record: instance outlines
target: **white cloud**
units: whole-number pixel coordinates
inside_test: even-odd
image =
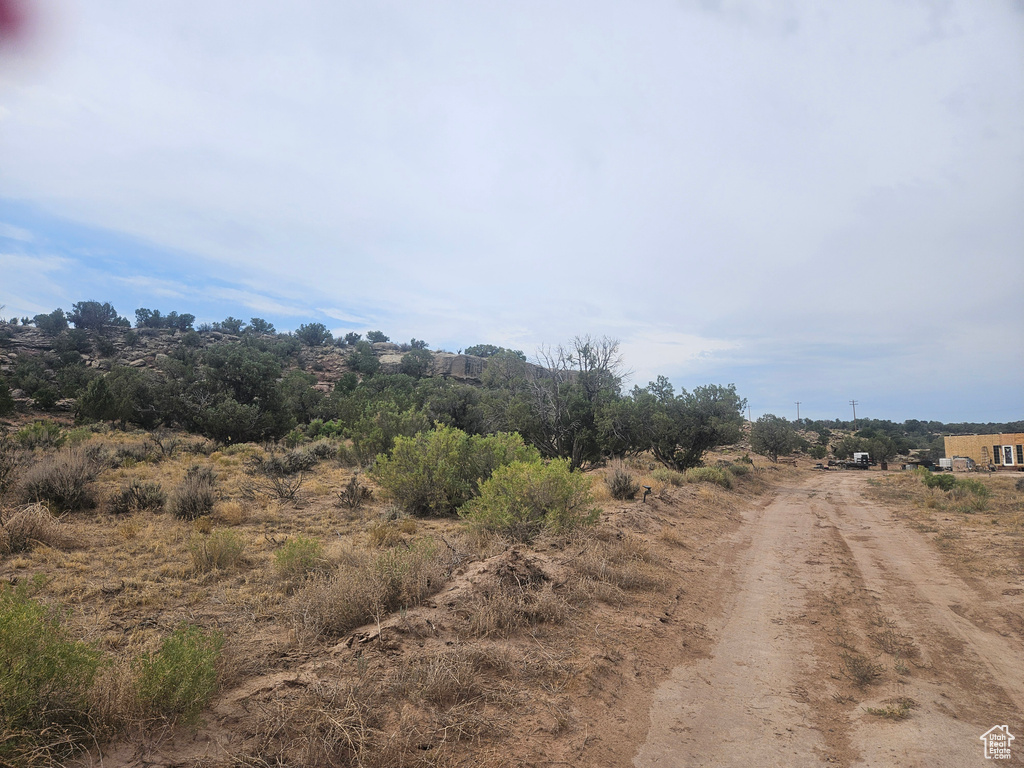
[[[984,307],[1021,293],[1024,244],[1024,23],[1011,3],[856,3],[699,1],[660,5],[525,2],[513,6],[457,2],[422,7],[328,2],[213,4],[191,0],[157,7],[91,0],[71,6],[49,58],[3,89],[0,196],[32,201],[59,216],[127,234],[200,261],[210,285],[154,278],[153,295],[180,292],[302,322],[322,317],[451,346],[487,341],[526,350],[588,332],[621,338],[637,371],[670,367],[709,374],[760,338],[794,351],[829,338],[832,329],[856,325],[868,338],[898,343],[909,357],[949,304],[972,308],[962,322],[976,335],[988,330]]]

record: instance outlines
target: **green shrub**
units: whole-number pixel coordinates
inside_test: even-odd
[[[115,514],[126,514],[149,510],[156,512],[162,511],[167,500],[166,494],[158,482],[144,482],[133,478],[128,485],[122,487],[120,491],[111,498],[108,505],[109,511]]]
[[[28,425],[19,430],[15,434],[15,439],[24,447],[29,449],[42,448],[58,448],[62,446],[65,439],[60,425],[55,422],[40,420]]]
[[[957,481],[956,485],[974,496],[979,499],[987,499],[990,495],[990,490],[987,484],[980,480],[969,478],[965,478]]]
[[[730,474],[718,467],[697,467],[686,470],[685,477],[688,483],[706,482],[716,484],[727,489],[732,488],[732,482]]]
[[[58,512],[74,511],[94,506],[91,484],[97,474],[95,465],[82,449],[72,449],[47,458],[32,466],[25,474],[21,482],[21,494],[26,501],[47,503]]]
[[[210,514],[217,499],[216,482],[216,475],[210,467],[197,464],[190,466],[183,481],[176,490],[171,500],[171,512],[177,517],[182,519],[193,520],[201,516]]]
[[[326,562],[323,551],[323,545],[321,541],[300,535],[287,541],[274,555],[275,561],[275,568],[279,576],[290,581],[301,581],[311,574],[325,570]]]
[[[561,534],[596,522],[600,510],[594,507],[590,489],[591,479],[581,473],[571,473],[568,461],[556,459],[549,463],[517,461],[497,469],[480,487],[480,495],[462,507],[461,513],[474,527],[503,534],[519,540],[528,540],[545,530]]]
[[[956,486],[957,480],[952,474],[944,473],[933,473],[926,470],[921,475],[922,483],[929,488],[937,488],[944,491],[950,491]]]
[[[214,570],[225,570],[232,567],[242,559],[245,548],[245,541],[237,534],[228,530],[217,530],[207,535],[199,535],[190,542],[190,550],[196,572],[206,572]]]
[[[0,726],[0,764],[15,764],[32,752],[38,760],[56,757],[51,751],[55,742],[63,748],[58,751],[66,753],[86,742],[89,713],[88,692],[101,662],[101,654],[91,645],[70,639],[59,614],[32,599],[26,583],[13,588],[6,584],[0,585]]]
[[[195,625],[183,625],[162,642],[158,651],[147,656],[140,661],[137,685],[140,700],[145,708],[153,714],[177,718],[184,722],[194,722],[215,692],[217,677],[217,665],[224,640],[219,632],[205,632]]]
[[[746,463],[733,463],[724,468],[733,475],[739,477],[749,474],[752,470],[751,465]]]
[[[686,482],[686,478],[685,474],[676,470],[665,467],[658,467],[652,471],[651,475],[655,480],[675,486],[681,486]]]
[[[636,479],[632,472],[622,466],[615,466],[605,477],[605,481],[613,498],[620,500],[630,500],[634,499],[640,489],[640,484]]]
[[[419,433],[414,437],[396,437],[391,455],[378,455],[372,475],[392,500],[412,514],[452,514],[462,505],[478,493],[478,485],[499,467],[515,461],[536,461],[540,457],[536,449],[526,446],[518,435],[504,434],[489,436],[472,436],[454,427],[439,426],[433,430]]]

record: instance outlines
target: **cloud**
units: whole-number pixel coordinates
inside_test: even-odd
[[[15,239],[7,250],[81,255],[98,291],[101,271],[118,275],[126,304],[173,298],[182,310],[217,319],[245,307],[280,325],[329,320],[456,348],[480,341],[531,350],[585,333],[620,337],[637,372],[669,370],[674,378],[732,376],[754,392],[773,376],[786,383],[762,394],[789,401],[801,378],[852,376],[846,353],[866,370],[889,363],[852,349],[829,354],[829,341],[855,327],[865,351],[895,344],[895,359],[916,359],[951,306],[968,336],[990,331],[989,308],[1020,294],[1024,245],[1024,32],[1014,8],[997,2],[821,4],[798,0],[775,5],[731,0],[636,6],[609,2],[503,6],[454,2],[429,8],[312,1],[295,6],[255,0],[245,10],[190,0],[156,8],[95,1],[78,6],[46,64],[3,85],[3,199],[28,201],[48,214],[41,229],[5,214],[5,220],[38,240]],[[913,371],[883,377],[907,399],[919,388]],[[96,238],[89,262],[73,223],[123,238]],[[947,364],[978,359],[970,349],[942,349]],[[1005,329],[1009,344],[1020,342],[1020,331]]]

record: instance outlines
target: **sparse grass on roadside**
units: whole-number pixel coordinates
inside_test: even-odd
[[[867,713],[880,718],[896,721],[900,721],[908,718],[912,710],[920,705],[914,699],[906,697],[894,697],[883,701],[884,707],[863,707]]]

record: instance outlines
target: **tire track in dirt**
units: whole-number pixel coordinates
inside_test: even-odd
[[[637,768],[708,766],[955,766],[986,765],[979,736],[994,725],[1009,724],[1011,733],[1023,734],[1024,644],[1000,598],[970,585],[944,566],[930,541],[895,518],[891,511],[866,499],[863,490],[870,476],[820,472],[781,489],[768,507],[748,510],[727,557],[734,578],[719,622],[710,629],[718,641],[710,658],[676,668],[654,696],[648,737],[632,761]],[[839,661],[849,647],[879,669],[876,683],[856,687]],[[915,703],[908,718],[894,723],[866,712],[897,698]],[[883,641],[886,635],[904,645],[904,658]]]
[[[862,490],[868,479],[867,475],[829,475],[831,500],[824,510],[847,546],[865,589],[873,596],[878,614],[888,619],[901,635],[914,639],[922,657],[910,674],[891,684],[862,704],[876,706],[895,691],[920,703],[909,719],[898,723],[880,722],[859,708],[850,713],[852,746],[861,757],[851,765],[966,766],[992,764],[985,760],[979,736],[994,725],[1008,724],[1012,733],[1024,732],[1024,641],[1008,620],[1011,605],[962,579],[944,565],[931,541],[895,518],[892,511],[868,499]]]
[[[814,583],[820,563],[812,557],[822,536],[814,516],[806,512],[806,491],[799,487],[783,487],[769,506],[746,511],[744,525],[734,539],[728,563],[736,568],[734,583],[715,632],[719,639],[712,657],[677,669],[654,695],[648,739],[634,759],[636,768],[671,766],[819,766],[825,742],[813,727],[813,714],[801,682],[806,665],[816,663],[811,642],[792,629],[791,618],[804,612],[807,587]]]

